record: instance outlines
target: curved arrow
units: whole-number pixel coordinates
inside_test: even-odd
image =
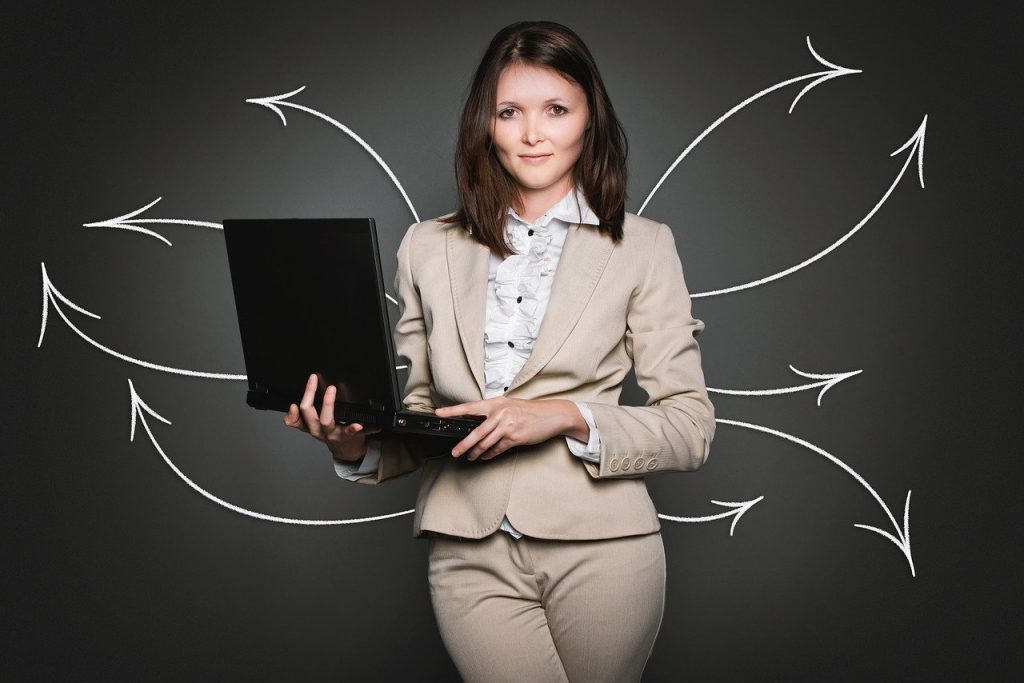
[[[160,234],[137,225],[143,223],[176,224],[219,229],[223,229],[222,224],[214,222],[199,221],[186,219],[143,219],[135,217],[161,201],[162,197],[158,197],[157,199],[134,211],[114,218],[83,224],[83,227],[105,227],[133,231],[157,238],[164,242],[169,246],[172,246],[171,242]]]
[[[112,349],[91,338],[71,322],[57,303],[57,299],[83,314],[96,319],[102,319],[99,315],[93,313],[74,303],[60,292],[49,278],[45,267],[45,263],[41,262],[43,286],[42,318],[39,338],[37,342],[37,348],[41,347],[47,327],[49,307],[52,302],[53,307],[68,326],[83,339],[102,351],[122,360],[146,368],[169,373],[195,377],[243,381],[247,380],[247,375],[198,371],[167,366],[154,363],[129,356]],[[406,369],[408,365],[395,365],[396,369]]]
[[[824,374],[808,373],[800,371],[790,364],[789,368],[796,373],[809,378],[821,379],[822,381],[791,387],[762,390],[738,390],[722,389],[707,387],[708,392],[733,395],[758,396],[776,395],[790,393],[794,393],[822,386],[817,399],[817,404],[820,408],[822,398],[827,391],[842,381],[861,373],[861,370],[839,373]]]
[[[235,512],[251,517],[268,521],[290,524],[313,526],[352,524],[375,521],[411,514],[414,510],[369,517],[334,520],[319,520],[290,518],[264,514],[246,509],[228,502],[206,491],[191,480],[169,459],[155,438],[148,424],[144,412],[168,424],[172,423],[157,413],[145,403],[137,393],[130,378],[128,381],[131,400],[131,422],[130,441],[134,441],[137,415],[155,448],[170,468],[190,487],[211,501]]]
[[[807,74],[780,82],[749,97],[730,109],[709,126],[689,144],[664,173],[636,213],[640,215],[662,184],[684,158],[709,134],[726,120],[751,103],[775,91],[794,83],[810,79],[816,79],[803,88],[790,105],[789,112],[791,114],[800,98],[817,85],[833,78],[859,73],[863,71],[839,66],[824,59],[812,48],[809,35],[806,38],[807,46],[814,58],[821,64],[830,68],[824,71]]]
[[[904,509],[903,527],[901,528],[889,508],[873,488],[855,471],[849,466],[833,455],[809,442],[789,434],[763,426],[728,419],[716,418],[716,422],[737,426],[774,435],[802,446],[826,458],[838,466],[851,476],[866,489],[882,508],[895,529],[896,535],[876,527],[862,524],[855,524],[853,526],[875,532],[890,540],[902,551],[908,562],[912,575],[916,577],[916,572],[911,551],[909,521],[910,491],[908,491]]]
[[[37,348],[41,347],[47,326],[49,306],[52,302],[53,307],[68,326],[82,338],[100,350],[125,361],[147,368],[175,374],[216,379],[239,380],[246,380],[246,375],[205,372],[176,368],[157,364],[131,357],[116,351],[92,339],[73,324],[61,309],[57,302],[59,300],[83,314],[100,320],[100,316],[84,309],[71,301],[60,292],[51,282],[46,271],[45,264],[41,262],[43,286],[43,297],[42,318],[40,334],[37,344]]]
[[[872,218],[889,197],[903,176],[915,156],[917,157],[918,174],[920,185],[924,189],[923,168],[924,142],[928,117],[926,114],[917,130],[903,145],[889,154],[893,156],[910,147],[907,157],[901,169],[889,187],[870,211],[847,233],[828,247],[817,254],[787,269],[758,280],[735,286],[711,291],[691,294],[691,298],[711,296],[747,289],[778,279],[794,272],[820,259],[837,248],[847,240]]]
[[[173,423],[152,409],[139,395],[135,389],[133,382],[128,380],[131,404],[131,418],[130,441],[134,442],[137,418],[141,421],[151,442],[169,467],[190,487],[208,499],[221,506],[244,515],[263,520],[291,524],[318,526],[363,523],[393,518],[414,513],[416,509],[376,516],[336,520],[319,520],[282,517],[256,512],[230,503],[218,497],[199,486],[180,470],[166,454],[156,439],[146,420],[145,412],[168,425]],[[719,514],[701,517],[678,517],[658,514],[658,518],[679,522],[709,522],[733,516],[733,521],[730,527],[730,537],[742,515],[765,497],[761,496],[753,500],[742,502],[734,502],[710,501],[718,505],[735,508]]]
[[[733,520],[730,526],[730,536],[733,536],[734,531],[737,524],[741,517],[756,504],[763,500],[764,496],[760,496],[755,499],[741,502],[728,502],[713,500],[711,502],[717,505],[733,508],[732,510],[714,515],[694,517],[671,516],[659,513],[658,517],[665,520],[677,522],[697,523],[714,521],[732,516]]]
[[[384,170],[391,179],[405,200],[416,221],[420,220],[409,198],[401,184],[390,168],[369,144],[348,127],[327,115],[310,108],[288,101],[290,97],[304,90],[305,85],[295,90],[280,95],[258,98],[251,98],[244,100],[248,103],[264,106],[276,113],[282,121],[283,125],[287,126],[287,120],[278,105],[293,108],[308,113],[325,121],[347,134],[368,152]]]

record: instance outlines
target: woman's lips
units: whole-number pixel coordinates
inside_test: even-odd
[[[537,164],[541,163],[551,156],[551,154],[544,155],[535,156],[519,155],[525,162],[533,164]]]

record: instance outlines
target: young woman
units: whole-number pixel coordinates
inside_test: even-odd
[[[660,525],[643,478],[652,474],[695,470],[705,462],[715,430],[714,409],[707,395],[696,338],[705,324],[694,318],[672,232],[666,225],[625,212],[627,142],[589,50],[572,30],[553,22],[523,22],[506,27],[494,37],[476,72],[462,116],[455,162],[461,208],[457,212],[411,225],[398,248],[396,352],[409,362],[405,406],[443,416],[483,415],[486,419],[451,449],[334,422],[335,388],[327,388],[319,416],[313,404],[318,379],[312,375],[299,406],[293,404],[284,422],[327,443],[339,477],[374,485],[422,467],[413,534],[429,538],[429,586],[441,636],[462,677],[468,681],[639,681],[660,628],[665,602],[666,568]],[[646,406],[618,406],[622,382],[632,365],[649,398]]]

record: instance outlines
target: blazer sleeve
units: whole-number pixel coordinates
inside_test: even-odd
[[[706,462],[715,430],[714,407],[707,394],[697,337],[705,327],[704,322],[691,316],[691,304],[673,234],[667,225],[660,224],[653,240],[652,254],[644,281],[631,297],[627,313],[625,340],[626,351],[633,360],[638,384],[649,396],[645,406],[625,406],[588,402],[600,432],[600,457],[598,462],[583,461],[588,472],[594,479],[633,478],[661,472],[696,470]],[[625,458],[632,465],[638,456],[644,459],[641,468],[620,466]]]
[[[399,317],[394,334],[395,350],[399,362],[407,364],[409,369],[404,391],[403,403],[408,409],[433,412],[434,406],[431,391],[432,380],[427,353],[426,332],[418,290],[413,279],[410,258],[416,228],[419,224],[410,225],[403,238],[397,252],[398,265],[394,283],[398,301]],[[363,484],[375,485],[417,469],[422,465],[425,447],[429,442],[410,436],[398,436],[386,433],[378,433],[367,436],[368,451],[364,464],[372,457],[377,457],[377,468],[367,473],[367,467],[353,468],[336,466],[336,473],[343,478]]]

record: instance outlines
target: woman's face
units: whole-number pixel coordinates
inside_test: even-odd
[[[557,199],[572,189],[572,170],[582,151],[584,135],[589,116],[585,90],[568,80],[555,70],[517,63],[506,68],[499,77],[492,131],[494,146],[500,163],[517,182],[525,201],[531,196]]]

